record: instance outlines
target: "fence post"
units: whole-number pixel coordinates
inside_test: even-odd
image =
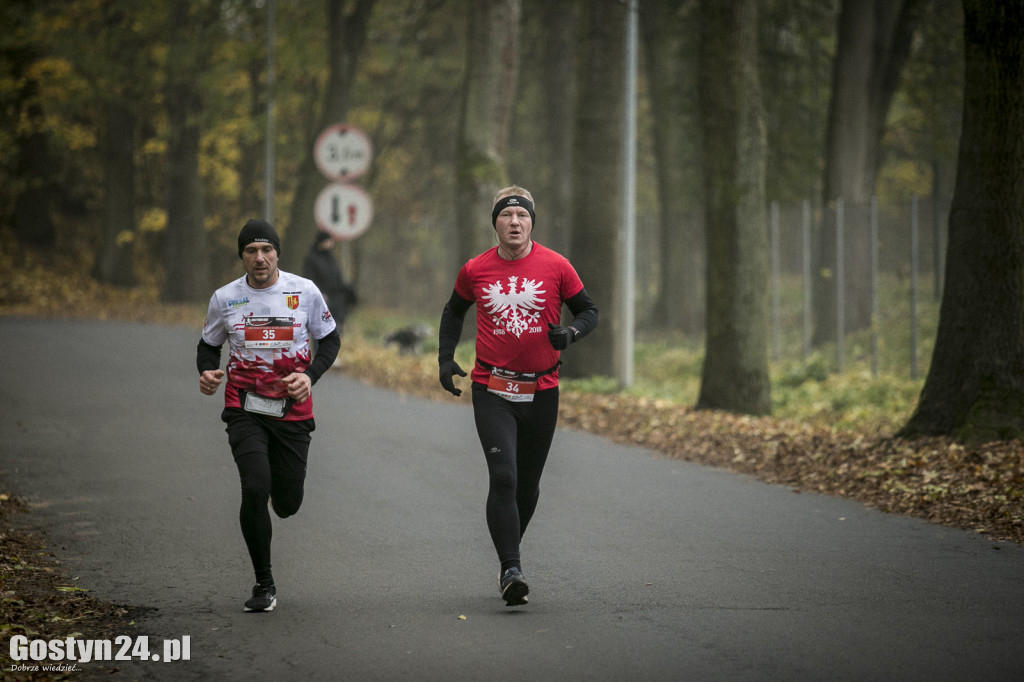
[[[845,285],[844,210],[842,198],[836,198],[836,223],[835,227],[836,237],[836,340],[837,366],[837,372],[841,374],[844,370],[845,338]]]
[[[802,262],[803,270],[802,274],[803,314],[803,360],[807,361],[810,356],[811,351],[812,289],[813,285],[811,277],[811,213],[810,200],[806,199],[802,201]]]
[[[779,206],[777,201],[772,201],[770,207],[770,248],[772,324],[772,360],[777,363],[780,358],[780,336],[781,332],[780,295],[780,261]]]
[[[871,233],[870,238],[871,280],[870,284],[871,296],[871,359],[872,377],[877,379],[879,372],[879,340],[878,331],[879,309],[879,239],[878,206],[877,196],[872,195],[870,209],[870,225]]]
[[[911,272],[910,295],[910,353],[911,359],[910,363],[911,379],[916,381],[918,374],[918,288],[919,264],[918,243],[919,239],[918,206],[918,197],[913,195],[911,201]]]
[[[941,233],[941,222],[940,218],[941,204],[939,198],[939,177],[940,167],[938,162],[933,162],[932,205],[932,231],[934,272],[933,273],[933,295],[936,302],[941,301],[944,259],[942,252]]]

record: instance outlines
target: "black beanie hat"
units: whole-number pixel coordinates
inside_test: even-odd
[[[272,244],[279,257],[281,252],[279,237],[275,229],[269,222],[259,219],[252,219],[247,222],[238,235],[238,251],[240,259],[244,249],[248,244],[255,242],[263,242]]]

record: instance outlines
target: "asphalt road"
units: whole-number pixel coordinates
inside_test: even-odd
[[[314,388],[317,419],[304,507],[295,518],[275,521],[274,564],[280,606],[268,615],[241,612],[253,581],[237,523],[238,482],[219,416],[221,397],[201,396],[193,363],[198,330],[135,324],[1,318],[0,340],[6,362],[0,377],[0,468],[12,487],[35,507],[27,522],[41,527],[80,584],[106,600],[153,608],[128,635],[148,634],[152,652],[162,652],[163,643],[189,636],[189,661],[136,661],[121,664],[125,678],[161,680],[502,680],[1024,680],[1024,548],[913,520],[889,516],[848,501],[801,493],[570,431],[559,431],[543,482],[540,507],[522,548],[531,590],[529,606],[507,609],[496,591],[497,566],[484,522],[485,466],[478,448],[468,399],[433,402],[403,397],[330,373]]]

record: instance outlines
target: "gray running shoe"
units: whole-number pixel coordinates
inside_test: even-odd
[[[515,567],[506,570],[499,580],[499,588],[502,596],[505,600],[507,606],[513,606],[522,605],[528,603],[527,595],[529,591],[529,587],[524,576],[519,568]]]
[[[273,610],[276,606],[276,589],[273,585],[266,587],[258,584],[253,587],[251,598],[244,603],[244,612],[268,612]]]

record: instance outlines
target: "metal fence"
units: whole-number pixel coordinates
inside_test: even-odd
[[[815,225],[820,225],[818,235],[831,230],[835,245],[833,283],[836,306],[835,359],[838,372],[845,369],[847,329],[846,304],[858,287],[870,300],[870,363],[873,377],[879,374],[879,340],[886,330],[884,322],[902,319],[909,325],[906,353],[909,373],[913,380],[919,376],[921,337],[921,305],[926,300],[937,304],[941,297],[947,203],[933,198],[922,200],[913,196],[909,201],[882,205],[874,198],[864,205],[848,204],[841,199],[815,212],[807,200],[798,207],[782,207],[774,202],[769,209],[769,241],[771,250],[772,358],[777,361],[781,358],[781,345],[784,331],[781,295],[784,273],[799,271],[802,294],[801,334],[803,358],[810,357],[813,252],[816,247]],[[887,306],[897,305],[902,292],[906,313],[882,309],[883,289]],[[931,292],[924,289],[930,280]]]
[[[870,299],[870,348],[855,356],[869,362],[874,376],[880,372],[880,343],[888,338],[889,346],[906,344],[900,351],[906,362],[901,364],[913,379],[918,377],[923,353],[934,340],[921,334],[922,312],[931,323],[941,295],[949,197],[912,198],[906,201],[884,203],[874,199],[862,205],[838,200],[827,206],[815,206],[809,201],[785,205],[774,202],[767,207],[770,253],[771,357],[776,363],[785,359],[808,359],[816,352],[812,347],[815,254],[819,252],[825,230],[835,239],[835,268],[828,280],[834,286],[836,330],[835,367],[843,372],[850,356],[847,304]],[[662,245],[657,221],[649,216],[638,221],[638,320],[651,313],[655,297],[644,294],[657,292],[657,254]],[[703,239],[689,246],[704,256]]]

